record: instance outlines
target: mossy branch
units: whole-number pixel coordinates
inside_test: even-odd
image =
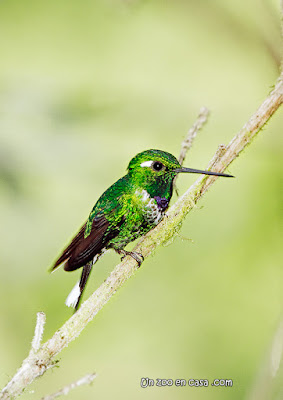
[[[54,335],[37,350],[33,350],[25,360],[16,374],[0,394],[0,399],[11,399],[22,393],[24,389],[38,377],[56,364],[55,358],[69,343],[75,339],[122,285],[133,275],[137,268],[137,263],[130,257],[126,257],[122,262],[118,264],[106,280],[82,305],[78,312],[73,315]],[[159,245],[166,242],[176,234],[183,220],[210,187],[218,178],[209,175],[199,178],[175,204],[168,210],[167,215],[160,224],[141,239],[134,250],[143,254],[144,258],[148,257]],[[254,114],[227,146],[221,145],[209,164],[209,168],[219,172],[224,171],[252,141],[261,129],[283,102],[283,75],[281,74],[274,89]]]

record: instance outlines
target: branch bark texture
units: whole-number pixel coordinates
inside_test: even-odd
[[[130,257],[126,257],[122,262],[118,264],[103,284],[82,305],[78,312],[73,315],[55,334],[36,351],[31,353],[25,360],[16,374],[0,394],[0,400],[13,399],[23,391],[34,379],[43,374],[56,363],[55,358],[69,343],[75,339],[122,285],[132,276],[138,267],[136,262]],[[148,257],[158,246],[169,241],[176,235],[185,217],[215,181],[218,177],[208,176],[199,178],[176,202],[168,211],[167,215],[159,225],[142,238],[134,250],[143,254],[144,258]],[[281,74],[274,89],[239,132],[227,146],[220,145],[208,167],[219,172],[224,171],[252,141],[260,130],[283,102],[283,75]]]

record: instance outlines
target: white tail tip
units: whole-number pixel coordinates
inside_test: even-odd
[[[77,304],[79,297],[81,293],[79,283],[78,281],[72,290],[69,294],[65,302],[65,304],[69,307],[75,308]]]

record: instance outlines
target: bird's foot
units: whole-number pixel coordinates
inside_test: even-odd
[[[130,256],[138,263],[138,268],[139,268],[141,264],[144,260],[144,258],[142,254],[138,252],[131,251],[127,251],[122,249],[121,250],[117,250],[118,254],[122,254],[121,261],[127,256],[129,255]]]

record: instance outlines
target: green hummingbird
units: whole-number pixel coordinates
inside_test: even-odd
[[[72,271],[82,267],[82,272],[80,280],[75,286],[67,298],[66,305],[78,309],[82,294],[93,266],[106,250],[113,249],[119,254],[123,256],[129,255],[135,259],[139,266],[143,260],[142,254],[124,249],[127,244],[145,234],[162,220],[167,209],[172,195],[174,178],[180,173],[193,173],[229,177],[233,175],[182,167],[174,155],[164,151],[151,149],[138,154],[129,162],[127,174],[112,185],[103,193],[94,206],[86,222],[71,242],[64,250],[52,268],[52,272],[64,262],[64,271]]]

